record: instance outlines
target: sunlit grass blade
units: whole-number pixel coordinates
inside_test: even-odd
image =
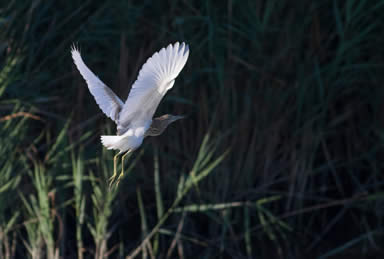
[[[74,196],[76,216],[76,230],[77,252],[78,259],[82,259],[84,257],[83,252],[84,254],[83,233],[83,228],[85,217],[85,205],[86,201],[85,199],[83,187],[84,183],[84,160],[82,156],[82,151],[80,151],[77,157],[73,151],[71,155],[72,165],[72,172],[74,192]]]

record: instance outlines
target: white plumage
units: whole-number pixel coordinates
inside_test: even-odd
[[[71,51],[74,62],[81,75],[85,79],[89,89],[91,93],[94,97],[97,103],[103,112],[110,118],[117,123],[118,116],[121,109],[124,104],[119,97],[115,95],[113,91],[104,84],[85,64],[82,59],[79,51],[73,46]]]
[[[109,88],[86,66],[81,57],[79,50],[73,46],[71,50],[73,60],[82,77],[86,80],[89,90],[94,97],[101,110],[117,124],[118,135],[114,136],[101,136],[102,144],[109,149],[116,149],[122,153],[126,151],[133,151],[141,145],[147,131],[152,122],[152,118],[161,100],[168,90],[172,88],[176,78],[186,64],[189,54],[188,44],[175,42],[175,44],[171,44],[155,53],[146,62],[141,69],[137,79],[133,85],[128,97],[124,104],[115,93]]]
[[[151,120],[159,103],[168,90],[172,88],[176,78],[184,67],[188,58],[189,52],[188,46],[183,43],[180,45],[178,42],[173,45],[168,45],[168,47],[161,50],[148,59],[141,69],[137,79],[133,85],[127,100],[124,105],[120,115],[119,124],[123,125],[128,122],[134,123],[131,120],[142,120],[147,121]]]

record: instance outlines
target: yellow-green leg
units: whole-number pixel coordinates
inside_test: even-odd
[[[113,183],[117,175],[117,157],[119,156],[120,152],[114,156],[114,171],[113,175],[109,178],[109,185],[111,186]]]
[[[116,185],[117,187],[120,181],[124,176],[124,160],[125,156],[127,156],[131,151],[130,149],[129,151],[125,153],[122,157],[122,163],[121,161],[122,167],[121,174],[119,176],[116,183]]]

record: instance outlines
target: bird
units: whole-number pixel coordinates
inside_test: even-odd
[[[155,112],[164,95],[173,87],[176,79],[184,67],[189,57],[189,46],[185,43],[176,42],[165,47],[156,52],[144,63],[139,72],[136,80],[133,84],[125,103],[89,69],[83,61],[79,48],[74,45],[71,48],[71,53],[74,63],[87,85],[96,102],[104,114],[115,122],[117,129],[116,135],[101,135],[101,141],[105,148],[119,151],[114,157],[114,174],[109,178],[110,186],[114,182],[117,176],[117,159],[119,155],[123,154],[121,159],[122,169],[116,183],[116,187],[124,176],[124,157],[140,147],[145,137],[150,136],[157,136],[163,133],[166,128],[172,123],[185,117],[180,115],[165,114],[159,117],[153,118]]]

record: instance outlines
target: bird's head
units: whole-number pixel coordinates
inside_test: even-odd
[[[185,117],[185,116],[166,114],[159,117],[155,118],[154,118],[150,127],[147,131],[145,135],[148,136],[157,136],[163,133],[163,132],[167,127],[170,124],[176,121]]]

